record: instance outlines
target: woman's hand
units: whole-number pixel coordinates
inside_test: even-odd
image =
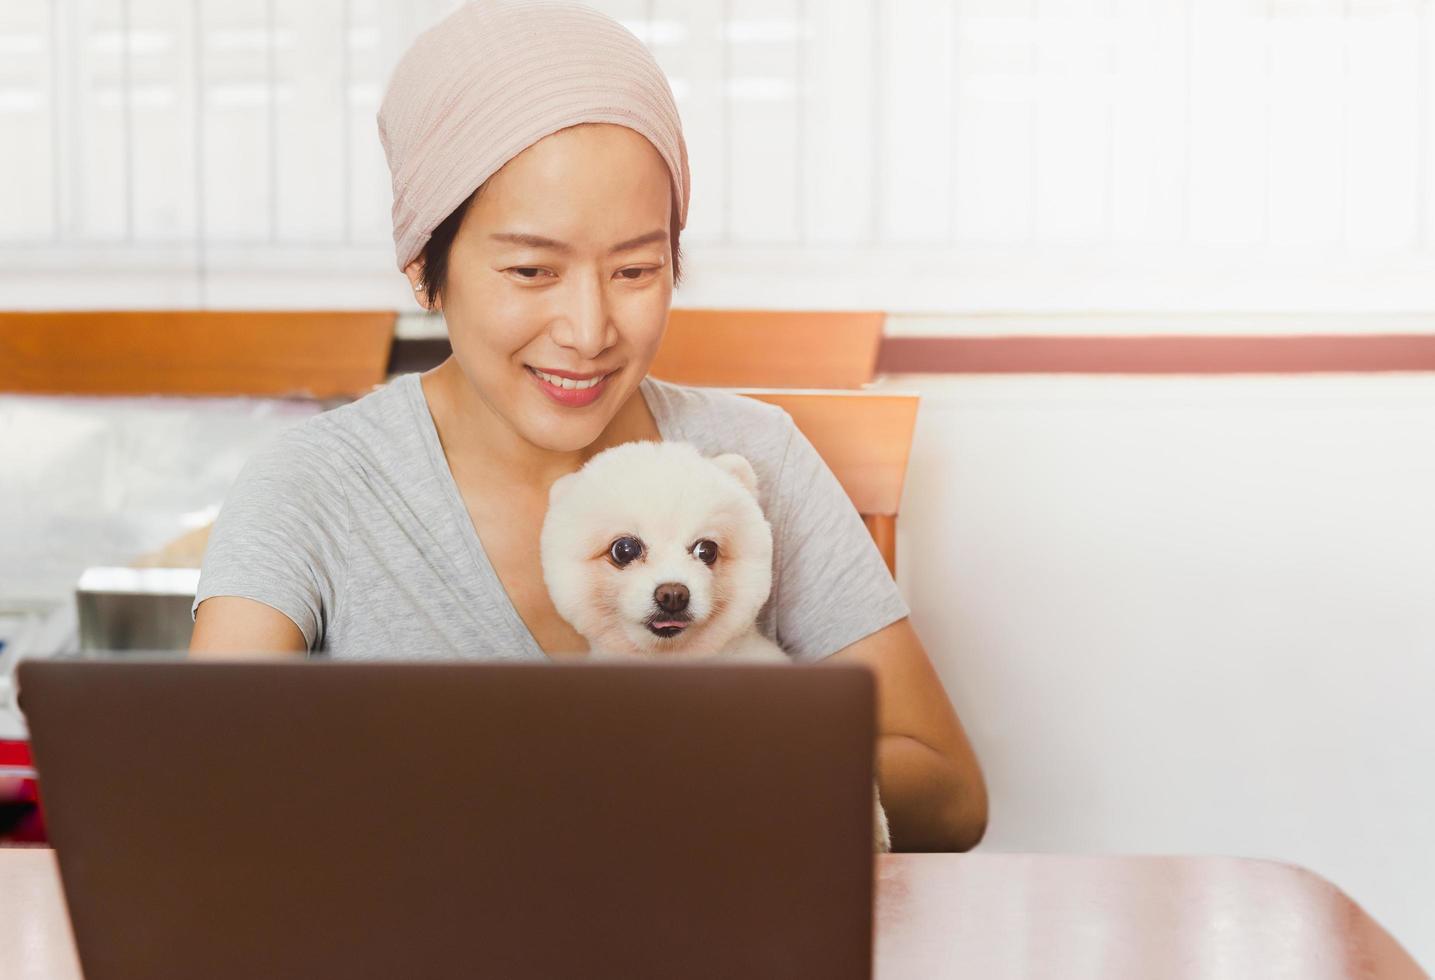
[[[890,823],[893,851],[962,851],[974,847],[984,835],[989,807],[982,772],[954,709],[909,618],[904,618],[841,650],[822,663],[865,663],[877,676],[878,773],[881,798]]]

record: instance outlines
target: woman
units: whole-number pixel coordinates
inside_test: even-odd
[[[397,66],[377,118],[393,179],[397,261],[423,306],[444,312],[454,355],[426,374],[404,376],[364,398],[298,425],[247,465],[227,499],[210,539],[195,604],[192,656],[261,651],[349,659],[376,657],[565,658],[585,655],[587,644],[555,611],[542,581],[537,544],[550,484],[603,449],[633,440],[685,439],[709,454],[740,452],[755,465],[774,536],[774,590],[758,622],[796,661],[864,662],[878,675],[880,789],[897,847],[910,850],[967,849],[981,839],[987,800],[979,767],[882,559],[842,488],[785,411],[732,393],[670,384],[646,377],[667,325],[690,189],[686,150],[671,89],[648,50],[614,20],[579,5],[481,2],[467,5],[419,37]]]

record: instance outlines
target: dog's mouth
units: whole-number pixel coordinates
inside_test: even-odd
[[[679,635],[687,629],[692,623],[692,616],[687,613],[672,613],[662,612],[648,618],[645,622],[647,629],[655,635],[662,638],[671,638]]]

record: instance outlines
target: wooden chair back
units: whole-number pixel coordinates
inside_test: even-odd
[[[858,392],[785,391],[774,389],[735,389],[741,394],[783,407],[813,445],[851,498],[895,578],[896,568],[896,522],[915,426],[919,399],[917,395]]]
[[[794,388],[857,389],[873,380],[885,319],[882,312],[824,312],[749,310],[672,309],[664,339],[649,373],[680,384],[728,387],[746,386]]]

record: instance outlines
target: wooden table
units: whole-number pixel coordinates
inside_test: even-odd
[[[975,854],[883,855],[879,862],[876,980],[972,978],[1188,978],[1325,980],[1329,978],[1421,978],[1427,976],[1386,932],[1341,891],[1314,874],[1286,865],[1244,859]],[[52,850],[16,848],[0,850],[0,974],[13,980],[78,980],[80,974]]]

